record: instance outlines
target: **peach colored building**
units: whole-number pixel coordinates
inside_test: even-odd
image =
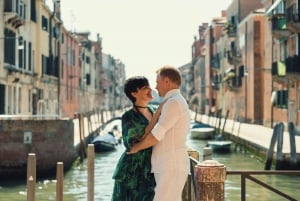
[[[79,108],[80,91],[77,89],[80,89],[81,73],[81,58],[80,51],[81,47],[79,42],[75,34],[67,30],[63,26],[62,30],[61,53],[61,76],[60,89],[61,97],[60,95],[61,101],[61,112],[63,116],[73,117],[74,113],[78,112]]]
[[[190,91],[189,96],[189,104],[191,108],[196,109],[203,114],[205,110],[206,95],[205,97],[205,56],[206,52],[205,37],[205,32],[208,27],[208,23],[201,23],[203,24],[199,26],[198,31],[198,40],[196,37],[192,46],[192,63],[191,70],[190,70],[193,76],[191,76],[193,80],[192,81],[192,91]]]
[[[73,118],[75,113],[85,113],[103,110],[104,103],[111,101],[105,99],[117,94],[111,90],[105,91],[102,80],[103,69],[102,68],[102,40],[98,34],[95,41],[90,39],[90,32],[81,32],[74,33],[66,30],[61,19],[60,0],[44,1],[4,0],[0,0],[0,52],[5,53],[0,55],[0,115],[38,115],[39,117],[50,116],[55,118],[66,117]],[[125,66],[120,60],[113,59],[114,68],[109,70],[108,74],[113,75],[106,81],[111,85],[110,89],[117,89],[118,95],[122,94],[122,89],[125,78]],[[120,102],[121,98],[119,98],[118,108],[122,107]],[[114,105],[110,109],[117,109]],[[104,92],[110,94],[104,96]],[[118,78],[116,82],[113,78]]]
[[[299,126],[300,120],[300,85],[299,69],[300,63],[299,59],[300,45],[300,40],[299,36],[300,28],[299,1],[287,0],[256,0],[252,1],[234,0],[226,10],[227,22],[218,25],[218,18],[212,19],[211,23],[204,32],[205,42],[202,46],[206,50],[203,56],[205,71],[201,74],[205,74],[204,82],[205,90],[205,103],[199,102],[201,107],[205,106],[205,111],[201,113],[209,114],[215,112],[219,109],[226,110],[230,110],[229,118],[251,123],[261,124],[272,127],[275,123],[282,122],[287,123],[292,122]],[[195,98],[200,89],[199,82],[200,78],[194,70],[194,87],[192,91],[191,97]],[[223,28],[223,32],[218,32],[219,27]],[[193,49],[192,54],[197,53]],[[194,47],[197,47],[194,42]]]
[[[299,69],[300,63],[300,35],[299,37],[300,28],[299,1],[289,0],[279,0],[275,1],[267,0],[263,2],[266,9],[266,17],[269,29],[268,33],[265,34],[269,37],[266,40],[265,47],[272,50],[267,54],[268,58],[266,65],[271,68],[272,82],[271,82],[273,97],[272,95],[271,112],[271,126],[278,122],[284,122],[286,123],[291,122],[297,125],[300,123],[300,85]]]
[[[0,48],[4,55],[0,57],[0,98],[0,114],[23,115],[59,115],[59,88],[57,85],[59,81],[58,76],[59,71],[60,43],[59,38],[61,22],[59,2],[55,1],[52,10],[42,1],[2,0],[0,4],[1,17],[0,21],[3,22],[0,26],[0,33],[2,37],[0,41]]]

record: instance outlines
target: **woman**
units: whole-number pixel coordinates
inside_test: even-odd
[[[124,113],[122,117],[122,136],[124,145],[126,149],[120,158],[116,166],[113,176],[115,182],[112,197],[112,201],[149,201],[153,200],[155,183],[154,176],[151,172],[151,160],[152,148],[146,149],[135,154],[129,155],[125,151],[129,151],[134,144],[140,141],[145,133],[150,130],[149,125],[147,129],[146,128],[148,124],[152,125],[156,122],[158,115],[153,116],[154,112],[154,108],[147,105],[153,98],[151,89],[147,78],[141,76],[137,76],[128,79],[125,84],[124,92],[133,104],[132,108]],[[158,112],[161,111],[159,107]]]

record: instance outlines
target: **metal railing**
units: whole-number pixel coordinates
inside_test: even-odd
[[[300,171],[283,171],[277,170],[271,171],[273,170],[263,171],[234,171],[230,170],[232,171],[227,171],[227,175],[240,175],[241,177],[241,201],[246,201],[246,179],[248,179],[265,188],[279,195],[283,198],[285,198],[291,201],[296,201],[298,200],[273,187],[253,176],[254,175],[300,175]]]
[[[292,176],[296,176],[296,175],[300,176],[300,171],[296,171],[276,170],[271,170],[255,171],[231,170],[227,170],[226,173],[228,175],[240,175],[241,179],[240,187],[241,189],[241,201],[246,201],[246,179],[248,179],[264,188],[265,188],[282,197],[288,200],[293,201],[297,201],[297,199],[290,196],[285,193],[261,180],[254,176],[263,175],[279,175]],[[200,162],[191,157],[190,158],[190,164],[191,170],[190,168],[189,182],[190,180],[189,189],[192,189],[191,190],[187,201],[197,201],[197,190],[198,192],[197,181],[196,183],[195,178],[194,167]]]

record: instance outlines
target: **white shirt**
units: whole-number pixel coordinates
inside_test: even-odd
[[[180,171],[189,172],[189,159],[188,152],[186,144],[186,139],[189,131],[190,119],[190,115],[187,103],[181,94],[179,89],[173,89],[166,94],[163,100],[167,100],[164,104],[162,108],[161,114],[157,123],[151,132],[155,138],[159,141],[153,148],[151,161],[152,165],[152,172],[159,173],[165,171],[169,171],[176,170]]]

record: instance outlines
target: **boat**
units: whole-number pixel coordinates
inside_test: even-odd
[[[208,145],[211,147],[212,151],[217,152],[221,152],[226,153],[231,151],[231,147],[232,141],[226,140],[211,140],[213,141],[208,141]]]
[[[224,124],[222,130],[220,134],[216,136],[214,140],[208,141],[208,146],[210,146],[212,150],[212,151],[217,152],[227,153],[231,151],[231,147],[232,141],[228,140],[225,139],[223,135],[226,123],[227,117],[228,119],[229,110],[227,110]],[[221,120],[222,119],[218,120],[221,121]]]
[[[121,144],[122,142],[122,133],[119,127],[121,126],[115,125],[114,125],[112,129],[113,135],[114,135],[116,140],[117,140],[118,144]]]
[[[111,151],[115,150],[117,145],[118,145],[118,142],[113,132],[112,131],[108,131],[110,132],[103,133],[97,136],[93,139],[91,143],[94,144],[94,148],[95,152],[102,152]]]
[[[215,129],[212,127],[204,127],[202,128],[191,128],[190,131],[190,138],[195,139],[205,140],[206,139],[212,139],[214,134]]]
[[[209,124],[198,122],[192,122],[190,126],[190,128],[212,128]]]
[[[206,139],[212,139],[215,131],[215,129],[208,124],[197,122],[192,122],[190,128],[190,138],[195,139],[205,140]]]

